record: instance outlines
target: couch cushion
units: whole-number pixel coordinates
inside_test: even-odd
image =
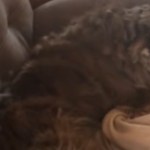
[[[43,5],[42,5],[36,9],[35,8],[34,15],[35,13],[34,24],[35,38],[37,39],[42,36],[52,31],[53,32],[57,32],[62,30],[64,26],[68,25],[69,21],[78,16],[79,16],[93,7],[97,0],[53,0],[49,2],[48,2]]]
[[[34,9],[45,3],[49,1],[52,1],[50,0],[30,0],[31,5],[33,9]]]
[[[149,113],[150,109],[144,114],[138,115],[135,117],[131,118],[133,111],[132,113],[133,109],[131,108],[123,108],[118,109],[115,109],[109,112],[105,117],[103,121],[102,130],[103,130],[103,134],[106,139],[108,147],[111,145],[111,150],[149,150],[150,148],[150,141],[149,143],[150,135],[150,115]]]
[[[33,12],[30,5],[30,4],[28,0],[0,0],[0,78],[5,77],[7,76],[22,64],[27,58],[27,50],[32,38],[32,32]]]
[[[38,4],[38,5],[43,4],[40,7],[36,8],[34,12],[35,16],[34,21],[35,39],[37,39],[42,36],[50,32],[58,32],[62,30],[65,26],[69,24],[70,21],[90,10],[90,9],[94,7],[102,8],[107,7],[107,9],[112,8],[130,7],[143,4],[150,4],[150,1],[148,0],[141,0],[143,1],[137,0],[114,0],[112,3],[112,0],[31,0],[33,6]],[[45,3],[44,2],[48,1],[49,2]],[[41,1],[44,3],[42,4],[41,2]]]

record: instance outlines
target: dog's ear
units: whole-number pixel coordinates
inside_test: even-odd
[[[44,85],[40,79],[39,77],[38,79],[38,74],[31,69],[30,71],[30,69],[23,72],[22,72],[18,75],[17,76],[13,81],[11,85],[11,94],[12,92],[15,97],[17,97],[15,96],[22,98],[22,97],[26,98],[32,95],[42,95],[46,93],[46,87],[45,89]]]
[[[36,96],[41,95],[45,95],[45,94],[49,95],[58,96],[71,96],[91,94],[95,92],[98,92],[97,87],[88,74],[88,72],[82,70],[78,65],[72,64],[69,62],[61,60],[55,61],[57,60],[47,60],[44,56],[44,60],[37,60],[37,63],[33,64],[31,62],[31,67],[25,67],[20,73],[14,80],[12,84],[12,91],[13,95],[19,95],[23,97],[34,95]]]

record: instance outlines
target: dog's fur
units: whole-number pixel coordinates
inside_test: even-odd
[[[25,65],[20,73],[14,81],[14,84],[12,90],[17,97],[26,98],[32,96],[50,95],[57,96],[71,97],[78,96],[88,96],[100,95],[99,99],[107,99],[108,103],[112,102],[113,105],[127,103],[129,100],[132,104],[136,98],[136,103],[140,102],[140,97],[144,100],[142,95],[146,95],[146,100],[149,96],[149,88],[150,84],[149,75],[149,27],[150,25],[148,21],[149,17],[148,15],[150,6],[148,4],[140,7],[136,7],[132,9],[116,10],[105,10],[97,11],[95,10],[83,17],[82,17],[74,22],[62,33],[58,35],[52,34],[43,38],[35,47],[33,51],[32,59]]]
[[[35,46],[31,60],[23,68],[13,82],[11,90],[16,101],[9,106],[3,111],[1,121],[0,148],[4,150],[39,150],[58,149],[65,150],[80,149],[82,150],[87,149],[91,150],[96,149],[110,149],[106,145],[104,138],[101,132],[101,120],[110,109],[119,105],[126,105],[136,107],[149,103],[150,93],[149,64],[149,21],[150,6],[146,5],[129,9],[120,9],[94,10],[86,15],[78,19],[74,22],[61,34],[51,34],[45,37]]]

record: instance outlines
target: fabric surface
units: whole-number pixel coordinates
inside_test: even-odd
[[[136,118],[131,118],[128,112],[120,109],[114,109],[107,114],[103,121],[103,123],[102,127],[104,135],[109,142],[110,142],[109,147],[111,144],[111,149],[114,150],[118,149],[121,150],[149,150],[150,148],[150,114],[147,114],[134,117]]]
[[[24,62],[27,58],[28,53],[27,50],[32,39],[33,21],[33,12],[30,4],[28,0],[0,0],[0,78],[6,78],[18,67]]]
[[[50,0],[30,0],[31,5],[33,9],[35,9],[45,3],[49,1],[52,1]]]
[[[35,34],[34,36],[36,41],[39,37],[40,37],[48,33],[49,32],[59,32],[63,30],[66,25],[67,25],[73,20],[77,17],[81,16],[82,15],[94,7],[95,8],[96,7],[101,8],[99,7],[105,8],[103,7],[112,8],[118,8],[122,7],[123,8],[127,7],[132,8],[130,7],[146,4],[150,4],[150,1],[148,0],[122,0],[77,0],[30,0],[33,7],[37,9],[34,9],[34,11],[35,18],[34,19],[34,28]],[[41,1],[44,3],[42,5]]]
[[[71,20],[83,14],[93,7],[93,5],[98,1],[96,0],[52,0],[39,7],[34,11],[35,15],[34,22],[34,29],[35,33],[34,37],[37,39],[42,36],[50,32],[59,32],[67,25],[68,25]]]

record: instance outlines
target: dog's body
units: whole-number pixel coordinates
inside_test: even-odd
[[[82,149],[87,149],[91,150],[96,149],[107,150],[111,149],[101,130],[101,122],[106,113],[111,109],[120,105],[130,106],[139,108],[143,105],[149,103],[150,93],[149,64],[149,37],[150,25],[149,23],[150,5],[144,5],[139,7],[120,9],[105,9],[93,10],[77,20],[67,27],[65,31],[59,34],[53,34],[43,37],[33,50],[33,54],[30,61],[23,67],[18,75],[13,82],[11,89],[14,98],[14,102],[10,104],[7,108],[3,110],[3,114],[0,122],[1,126],[0,147],[4,150],[36,150],[59,149],[63,150]]]
[[[109,103],[111,102],[119,104],[124,104],[130,101],[134,102],[133,98],[137,99],[141,95],[143,100],[143,95],[149,96],[149,85],[150,87],[149,73],[149,30],[150,23],[148,22],[150,10],[150,5],[144,5],[139,7],[135,7],[132,9],[120,9],[116,10],[112,9],[100,10],[94,10],[86,15],[76,20],[63,32],[59,34],[51,34],[42,38],[40,42],[35,46],[31,60],[25,65],[20,73],[14,81],[13,91],[18,97],[25,98],[33,96],[49,95],[70,97],[71,96],[100,95],[99,100],[100,99],[108,99]],[[100,98],[103,94],[104,98]],[[140,100],[136,102],[137,104]]]

